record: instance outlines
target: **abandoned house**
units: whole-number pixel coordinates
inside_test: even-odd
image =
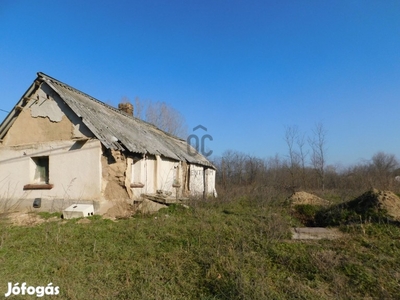
[[[95,202],[99,208],[105,202],[122,201],[140,203],[142,199],[162,196],[166,199],[179,199],[191,196],[202,196],[215,195],[215,167],[202,155],[189,146],[186,141],[166,133],[158,128],[133,116],[133,106],[129,104],[120,104],[118,110],[70,86],[42,73],[38,73],[37,77],[0,126],[0,197],[1,205],[23,205],[31,207],[35,199],[40,199],[41,207],[48,209],[56,205],[65,207],[71,203]]]

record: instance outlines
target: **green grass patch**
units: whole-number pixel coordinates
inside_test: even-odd
[[[38,215],[43,219],[47,219],[45,220],[52,218],[61,218],[62,214],[63,213],[57,212],[52,212],[54,213],[46,212],[38,212],[37,215]]]
[[[170,206],[153,215],[138,215],[133,218],[113,221],[96,216],[88,218],[91,222],[82,224],[73,219],[22,227],[0,224],[0,293],[7,292],[7,282],[20,283],[25,282],[33,286],[52,284],[60,287],[60,299],[186,299],[331,299],[396,298],[400,293],[398,282],[400,275],[400,229],[394,224],[367,224],[362,228],[357,225],[342,225],[347,233],[344,239],[332,241],[299,242],[290,240],[290,217],[284,208],[247,197],[224,201],[197,202],[188,209],[178,205]],[[304,207],[299,211],[310,217],[315,216],[314,208]],[[53,217],[45,214],[44,219]]]

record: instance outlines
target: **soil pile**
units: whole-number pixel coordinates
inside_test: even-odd
[[[18,212],[10,212],[8,213],[4,213],[0,214],[0,221],[4,221],[6,223],[19,226],[33,226],[41,224],[46,222],[57,221],[61,220],[61,219],[57,217],[53,217],[46,220],[46,219],[41,218],[38,214],[34,213]]]
[[[315,195],[305,192],[301,191],[295,193],[287,199],[290,201],[290,202],[292,206],[299,205],[303,205],[308,204],[313,205],[326,206],[330,205],[330,202]]]
[[[106,213],[102,215],[105,218],[114,220],[117,219],[125,219],[130,217],[134,214],[135,214],[136,210],[134,206],[124,201],[118,201],[114,202],[112,207],[108,209]]]
[[[400,222],[400,198],[393,192],[374,189],[366,192],[353,200],[332,206],[328,208],[318,211],[315,215],[315,223],[319,226],[335,226],[343,224],[359,224],[363,222],[377,222],[377,223],[389,221],[396,222]]]
[[[389,217],[396,221],[400,221],[400,199],[397,195],[390,191],[382,191],[374,189],[365,193],[353,200],[345,204],[345,207],[350,210],[352,210],[357,213],[363,215],[369,212],[374,212],[378,213],[381,212],[385,213]]]

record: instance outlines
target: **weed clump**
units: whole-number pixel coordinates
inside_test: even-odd
[[[293,215],[304,225],[310,227],[319,226],[318,221],[317,223],[316,217],[317,213],[323,208],[320,206],[308,204],[300,204],[302,205],[298,205],[294,206],[294,211]]]

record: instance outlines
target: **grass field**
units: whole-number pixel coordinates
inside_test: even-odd
[[[4,220],[0,223],[0,294],[4,295],[7,291],[7,283],[26,283],[31,286],[45,286],[50,282],[60,287],[60,295],[47,298],[70,299],[334,299],[395,299],[400,297],[400,229],[398,225],[383,223],[364,223],[340,226],[345,236],[338,240],[290,241],[290,226],[299,225],[299,221],[293,217],[281,198],[264,200],[259,197],[236,196],[228,200],[223,198],[215,200],[195,203],[188,209],[178,206],[171,206],[153,215],[140,215],[127,219],[112,221],[96,216],[90,218],[90,223],[81,224],[74,220],[63,220],[48,222],[34,226],[12,226]],[[13,296],[9,299],[25,299],[33,296]],[[52,216],[43,214],[45,218]]]

